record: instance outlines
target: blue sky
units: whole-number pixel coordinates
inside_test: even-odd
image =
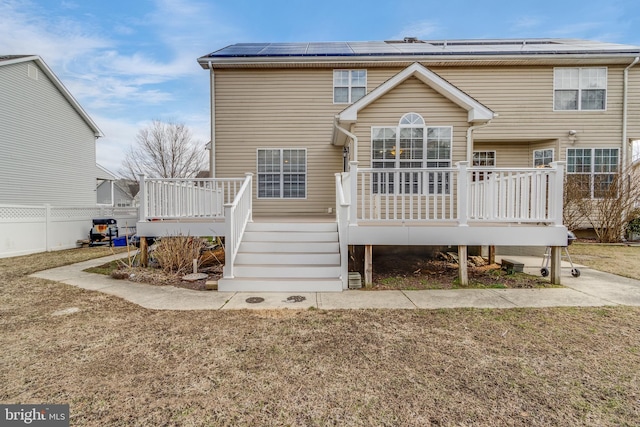
[[[209,98],[208,73],[197,65],[196,58],[231,44],[241,42],[286,42],[384,40],[414,36],[425,39],[558,37],[581,38],[640,46],[640,3],[636,0],[567,0],[524,2],[515,0],[489,1],[370,0],[366,1],[307,0],[235,0],[231,1],[177,0],[0,0],[0,54],[38,54],[44,59],[107,136],[97,142],[97,162],[117,173],[124,152],[133,141],[138,130],[154,119],[184,122],[203,145],[209,140]]]

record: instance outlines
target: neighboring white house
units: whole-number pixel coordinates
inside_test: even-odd
[[[119,178],[114,174],[97,163],[96,166],[98,170],[96,188],[96,198],[98,205],[102,206],[121,207],[131,207],[136,206],[135,192],[132,191],[131,187],[135,182],[128,180]]]
[[[0,56],[0,258],[25,254],[76,247],[78,240],[87,238],[94,218],[107,217],[116,218],[120,227],[135,223],[135,209],[97,205],[97,179],[113,179],[96,167],[96,139],[104,135],[99,128],[51,70],[39,56]]]
[[[0,204],[25,205],[36,205],[47,204],[69,207],[96,206],[96,139],[103,136],[102,132],[53,72],[39,56],[0,56],[0,146]]]

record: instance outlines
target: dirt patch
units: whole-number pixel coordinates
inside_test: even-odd
[[[481,288],[529,288],[552,287],[548,280],[527,274],[521,273],[508,274],[499,264],[480,266],[468,266],[469,285],[464,287],[459,284],[458,275],[458,264],[406,254],[387,254],[374,259],[373,289],[383,290],[400,289],[411,290],[434,289]]]
[[[458,265],[454,263],[426,258],[415,255],[397,254],[386,254],[375,259],[374,264],[373,286],[365,290],[414,290],[437,289],[455,289],[466,288],[471,289],[494,288],[534,288],[557,287],[544,278],[522,273],[509,274],[498,264],[468,267],[469,282],[468,286],[460,286],[458,278]],[[170,286],[206,291],[206,281],[218,280],[222,277],[224,252],[218,252],[212,255],[204,255],[207,266],[198,270],[207,274],[208,278],[191,282],[182,280],[183,275],[169,273],[157,268],[130,267],[125,262],[115,261],[85,271],[110,275],[115,278],[124,279],[159,286]]]

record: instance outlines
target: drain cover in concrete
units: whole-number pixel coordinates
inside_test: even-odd
[[[306,300],[306,297],[304,296],[294,295],[296,296],[291,296],[287,298],[285,302],[295,303],[297,302],[301,302]]]
[[[248,303],[253,304],[260,303],[264,302],[264,298],[260,297],[250,297],[245,300]]]

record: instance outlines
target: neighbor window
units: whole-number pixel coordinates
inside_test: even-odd
[[[359,100],[366,94],[367,80],[367,70],[334,70],[333,80],[334,96],[334,103],[353,103]]]
[[[537,168],[545,167],[549,167],[551,162],[553,162],[554,150],[552,149],[541,149],[539,150],[534,150],[533,155],[533,166]]]
[[[425,126],[425,122],[419,114],[409,113],[402,117],[397,127],[372,127],[372,167],[379,169],[426,169],[447,168],[451,166],[452,127],[435,127]],[[410,172],[384,172],[374,173],[373,182],[373,193],[420,194],[441,194],[449,192],[450,172],[427,172],[412,171]]]
[[[554,110],[558,111],[573,110],[605,110],[606,106],[607,78],[607,68],[603,67],[596,68],[554,68]]]
[[[576,190],[584,197],[589,198],[601,198],[605,196],[614,182],[616,174],[618,173],[618,148],[583,148],[581,149],[568,149],[567,154],[567,180],[576,186]]]
[[[259,149],[257,162],[258,170],[258,178],[257,182],[258,190],[258,198],[306,198],[306,149]]]

